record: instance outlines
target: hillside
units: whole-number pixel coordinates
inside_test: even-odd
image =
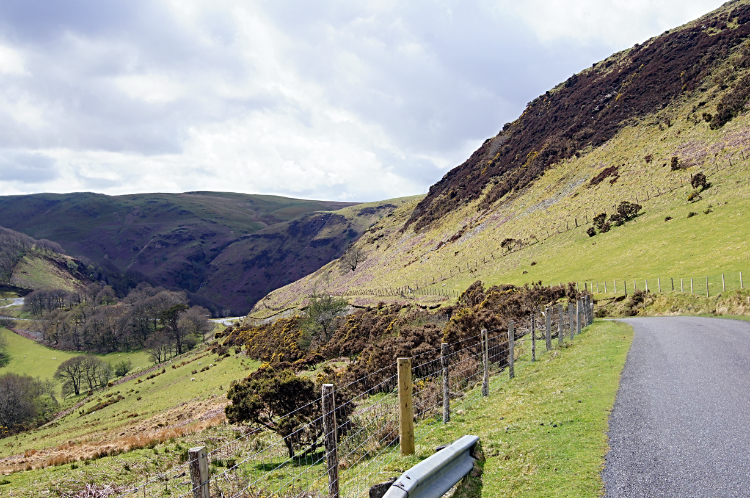
[[[745,110],[750,91],[750,4],[746,1],[732,2],[693,22],[650,39],[589,67],[532,101],[520,117],[482,145],[466,162],[449,172],[421,201],[404,206],[369,229],[357,244],[369,257],[356,271],[323,280],[336,261],[294,284],[273,292],[255,307],[259,317],[268,309],[282,309],[324,284],[333,293],[347,293],[356,305],[412,299],[409,289],[420,289],[419,302],[442,303],[447,290],[461,291],[477,279],[492,283],[546,282],[703,276],[743,270],[750,252],[747,242],[750,226],[743,221],[750,212],[750,119]],[[609,220],[623,200],[643,206],[637,218],[591,238],[587,233],[594,216],[604,212]],[[693,187],[690,180],[701,171],[708,178],[705,187]]]
[[[7,227],[33,237],[50,239],[60,244],[66,252],[89,260],[118,274],[127,274],[131,281],[147,280],[155,284],[189,291],[193,299],[217,311],[226,308],[238,314],[247,311],[258,297],[282,284],[289,283],[341,255],[351,241],[356,239],[371,222],[390,211],[399,201],[370,204],[359,210],[346,210],[335,215],[327,212],[353,207],[355,203],[301,200],[274,196],[207,192],[192,192],[181,194],[144,194],[113,196],[89,193],[0,196],[0,215]],[[289,265],[289,260],[305,260],[303,265]],[[242,272],[252,275],[252,286],[246,284],[248,280]]]
[[[95,268],[86,268],[82,262],[64,254],[61,246],[48,240],[36,240],[26,235],[0,226],[0,292],[10,292],[14,294],[24,294],[32,290],[41,289],[58,289],[73,290],[81,288],[95,280],[98,275]]]

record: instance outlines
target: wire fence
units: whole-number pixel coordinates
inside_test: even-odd
[[[388,469],[400,453],[402,409],[399,400],[399,367],[395,362],[347,384],[333,388],[335,409],[324,410],[324,397],[274,420],[269,427],[250,430],[206,453],[207,464],[222,463],[226,468],[205,478],[196,478],[199,459],[192,454],[188,460],[127,490],[118,496],[203,497],[201,486],[205,486],[213,497],[315,497],[326,496],[367,497],[371,486],[395,476]],[[563,338],[571,338],[594,319],[589,295],[565,308],[560,304],[538,309],[507,327],[485,330],[451,344],[440,344],[411,357],[411,386],[415,441],[421,441],[450,417],[450,411],[468,406],[486,395],[486,388],[478,389],[489,377],[505,371],[511,361],[511,343],[527,349],[530,345],[534,361],[537,347],[550,349],[553,338],[562,344]],[[331,459],[331,444],[335,447],[335,460]],[[305,419],[313,411],[316,415]]]
[[[745,278],[748,274],[741,271],[711,275],[695,276],[658,276],[612,280],[603,281],[595,280],[575,283],[580,290],[599,295],[627,295],[639,290],[654,293],[665,293],[672,292],[697,295],[708,297],[716,296],[727,291],[746,289]]]

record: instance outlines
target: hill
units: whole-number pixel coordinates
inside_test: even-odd
[[[415,297],[424,304],[446,302],[447,290],[462,291],[477,278],[490,283],[585,281],[702,276],[742,270],[750,253],[747,242],[750,226],[742,221],[750,212],[749,190],[750,170],[750,119],[744,109],[750,93],[750,5],[744,1],[730,2],[702,18],[648,40],[585,69],[529,103],[522,116],[489,139],[466,161],[443,177],[422,201],[405,205],[370,228],[356,244],[369,258],[355,271],[344,274],[329,273],[336,261],[291,285],[274,291],[255,307],[259,317],[267,310],[288,307],[325,282],[331,292],[348,294],[357,306]],[[620,225],[612,217],[623,200],[643,207],[634,219]],[[589,237],[593,217],[603,213],[609,230]],[[700,172],[707,179],[703,185],[691,185]]]
[[[61,246],[48,240],[36,240],[26,235],[0,226],[0,292],[8,292],[22,295],[36,289],[55,289],[73,290],[82,288],[98,276],[94,268],[88,269],[82,262],[64,254]]]
[[[50,239],[61,245],[66,251],[108,269],[114,276],[126,274],[130,281],[147,280],[154,284],[188,291],[193,299],[217,312],[225,307],[238,314],[247,311],[257,298],[281,284],[289,283],[341,255],[351,241],[355,240],[374,219],[391,211],[400,201],[369,204],[359,210],[351,209],[356,203],[302,200],[274,196],[208,192],[191,192],[182,194],[146,194],[111,196],[90,193],[42,194],[0,197],[0,217],[8,227],[33,237]],[[238,271],[238,267],[252,275],[252,285]],[[305,261],[300,265],[288,265],[291,260]]]

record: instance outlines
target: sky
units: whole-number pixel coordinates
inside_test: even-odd
[[[150,192],[226,191],[345,201],[371,201],[423,193],[449,170],[463,162],[484,141],[520,115],[527,102],[595,62],[719,7],[724,2],[704,0],[525,0],[521,1],[271,0],[1,0],[0,5],[0,195],[89,191],[113,195]]]

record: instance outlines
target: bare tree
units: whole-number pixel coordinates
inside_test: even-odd
[[[357,246],[351,245],[345,253],[340,260],[342,267],[345,272],[351,271],[354,272],[359,264],[366,260],[366,254],[363,249]]]
[[[61,380],[63,383],[63,394],[75,393],[75,395],[79,395],[82,382],[83,382],[85,369],[84,365],[86,357],[82,355],[70,358],[59,365],[54,377]]]

